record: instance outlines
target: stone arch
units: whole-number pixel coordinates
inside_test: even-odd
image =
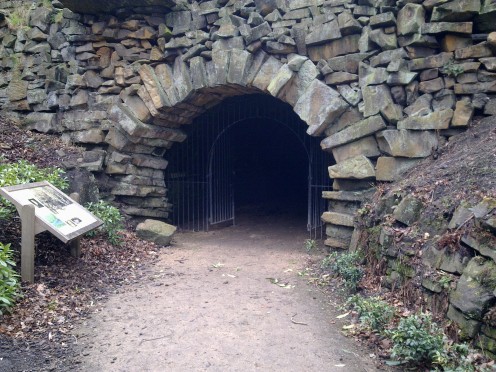
[[[320,73],[313,63],[306,57],[295,54],[291,56],[288,62],[284,63],[262,51],[253,55],[245,50],[233,50],[213,52],[210,62],[199,56],[189,60],[189,66],[181,57],[177,57],[172,66],[164,63],[153,66],[148,64],[142,65],[138,71],[143,84],[138,87],[134,85],[120,96],[123,102],[118,106],[121,110],[127,106],[136,119],[147,124],[173,128],[191,123],[192,119],[228,97],[244,94],[263,93],[269,94],[290,104],[301,119],[309,125],[308,134],[317,136],[322,134],[326,126],[342,114],[350,106],[341,97],[339,93],[318,79]],[[110,113],[117,112],[114,106]],[[114,123],[119,126],[119,121],[114,119]]]
[[[147,64],[140,66],[138,72],[143,83],[125,90],[120,102],[110,107],[109,112],[113,125],[106,139],[111,148],[106,173],[113,176],[116,181],[111,192],[126,203],[137,204],[136,196],[153,200],[166,194],[165,185],[153,179],[164,179],[163,172],[168,162],[160,158],[174,143],[185,141],[185,133],[178,127],[191,123],[194,118],[229,97],[257,93],[268,94],[289,104],[297,115],[308,125],[307,134],[319,137],[331,122],[338,118],[350,105],[341,98],[339,93],[318,79],[320,74],[314,63],[306,57],[294,54],[284,63],[261,50],[254,55],[244,50],[233,49],[226,51],[214,51],[210,61],[198,56],[192,58],[186,63],[182,57],[177,57],[172,65],[162,63],[154,65]],[[127,213],[161,217],[166,216],[168,204],[155,209],[149,207],[145,210],[132,205],[123,208]],[[151,183],[129,188],[128,181],[140,176],[139,165],[158,168],[153,172],[144,169]],[[118,175],[136,172],[135,177]],[[122,160],[133,164],[122,164]]]

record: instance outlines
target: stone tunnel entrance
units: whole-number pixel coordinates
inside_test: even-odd
[[[326,209],[325,201],[322,197],[322,191],[332,188],[327,169],[332,163],[332,157],[320,149],[318,138],[311,137],[306,133],[307,125],[299,119],[290,106],[268,95],[246,95],[227,99],[198,118],[188,129],[188,138],[183,144],[174,146],[168,158],[169,164],[165,179],[169,189],[169,201],[173,206],[171,217],[172,223],[184,230],[202,231],[234,224],[240,216],[272,215],[276,218],[289,217],[300,219],[302,227],[306,225],[311,237],[322,237],[323,231],[321,216]]]

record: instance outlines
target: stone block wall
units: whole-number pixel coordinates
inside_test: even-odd
[[[62,5],[67,2],[25,1],[29,16],[24,24],[13,28],[8,21],[22,6],[12,7],[13,1],[0,1],[0,108],[5,111],[18,112],[26,128],[61,135],[65,140],[85,147],[87,151],[75,166],[84,167],[96,174],[103,190],[123,205],[124,212],[131,215],[165,218],[169,210],[164,174],[167,164],[167,150],[187,137],[180,128],[229,96],[257,93],[269,94],[288,103],[307,125],[309,135],[322,137],[321,148],[333,154],[336,164],[329,167],[330,177],[334,179],[334,190],[323,194],[329,201],[329,210],[322,217],[327,224],[327,246],[346,249],[354,237],[353,214],[374,181],[393,181],[423,158],[431,156],[448,137],[466,128],[474,114],[494,114],[496,105],[496,41],[487,35],[496,25],[486,21],[496,14],[496,8],[490,0],[456,0],[440,3],[429,0],[416,4],[403,1],[305,0],[180,1],[166,11],[145,7],[137,0],[134,8],[117,9],[111,14],[76,14]]]
[[[367,254],[367,267],[384,286],[389,288],[408,306],[415,309],[430,310],[437,319],[451,321],[456,327],[452,336],[464,341],[475,340],[474,345],[492,358],[496,358],[496,200],[494,196],[494,178],[486,177],[480,193],[474,192],[477,187],[456,189],[447,179],[459,186],[458,175],[436,173],[436,182],[421,182],[411,188],[405,180],[382,193],[375,194],[375,203],[366,205],[361,211],[357,224],[361,236],[356,245]],[[487,139],[494,131],[494,118],[486,122],[478,125],[487,129],[478,133]],[[464,165],[455,165],[457,157],[451,154],[444,157],[445,164],[451,160],[450,171],[462,169]],[[489,150],[493,145],[489,141],[482,139],[477,144]],[[416,170],[414,175],[409,175],[410,182],[421,174],[426,175],[425,171]],[[461,181],[467,185],[471,181]]]

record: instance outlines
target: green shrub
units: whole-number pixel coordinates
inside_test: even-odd
[[[106,233],[110,243],[114,245],[122,245],[122,236],[118,233],[124,229],[123,218],[119,210],[107,202],[101,200],[95,203],[88,203],[86,206],[88,210],[103,221],[103,225],[97,229],[87,233],[88,236],[94,236],[100,233]]]
[[[10,12],[6,12],[6,18],[9,29],[14,31],[19,30],[28,30],[30,29],[29,25],[29,21],[30,13],[33,8],[27,4],[13,8],[15,9]]]
[[[14,269],[15,263],[13,259],[13,255],[9,244],[4,244],[0,243],[0,315],[2,315],[9,312],[19,294],[18,295],[19,285],[18,276]]]
[[[440,369],[436,368],[436,370],[441,370],[445,372],[473,372],[476,370],[473,364],[473,361],[468,358],[468,356],[471,351],[467,344],[450,343],[445,341],[444,349],[442,353],[436,353],[434,359],[434,363],[440,366]]]
[[[435,362],[440,355],[444,355],[444,344],[445,336],[442,330],[434,323],[429,315],[425,314],[419,314],[403,318],[396,329],[386,332],[391,338],[393,345],[391,357],[395,360],[412,363],[430,363]]]
[[[57,24],[58,24],[62,23],[63,19],[63,11],[59,9],[53,11],[50,16],[50,23]]]
[[[394,308],[386,302],[377,297],[365,298],[359,295],[354,295],[348,299],[347,304],[349,306],[358,313],[360,324],[361,322],[362,327],[378,332],[382,332],[391,321],[393,319],[395,312]]]
[[[0,164],[0,187],[10,186],[35,182],[48,181],[61,190],[67,189],[68,184],[67,180],[63,177],[64,171],[58,168],[39,168],[35,165],[23,160],[21,160],[15,163],[6,163]],[[9,202],[3,198],[0,197],[0,219],[9,219],[15,212],[15,207]]]
[[[322,267],[325,268],[329,267],[332,271],[343,279],[345,288],[350,291],[356,291],[358,284],[362,278],[364,273],[359,264],[362,258],[359,252],[337,254],[339,253],[334,252],[322,261]]]
[[[315,240],[311,239],[306,239],[304,244],[305,246],[306,251],[309,252],[313,250],[317,247],[317,244]]]
[[[425,314],[419,314],[403,318],[396,329],[386,332],[392,339],[393,345],[391,357],[398,362],[389,362],[388,364],[392,365],[400,363],[425,364],[432,364],[435,371],[454,372],[472,372],[476,370],[469,356],[471,350],[467,344],[462,344],[454,343],[448,339],[443,330],[434,323],[429,315]]]
[[[464,73],[464,68],[462,65],[456,64],[456,63],[452,58],[451,60],[447,62],[443,68],[441,70],[442,73],[448,76],[456,78],[460,74]]]

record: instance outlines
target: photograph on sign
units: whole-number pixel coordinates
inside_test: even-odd
[[[30,203],[36,206],[36,216],[54,228],[58,230],[64,235],[68,235],[90,225],[95,222],[95,218],[90,214],[69,198],[59,193],[48,185],[39,187],[12,192],[11,195],[22,204]]]
[[[83,207],[71,199],[48,182],[31,184],[5,188],[3,190],[8,198],[15,204],[22,205],[31,204],[35,206],[35,213],[36,217],[45,223],[52,230],[63,236],[68,240],[72,239],[73,237],[91,229],[101,224],[101,221]]]

